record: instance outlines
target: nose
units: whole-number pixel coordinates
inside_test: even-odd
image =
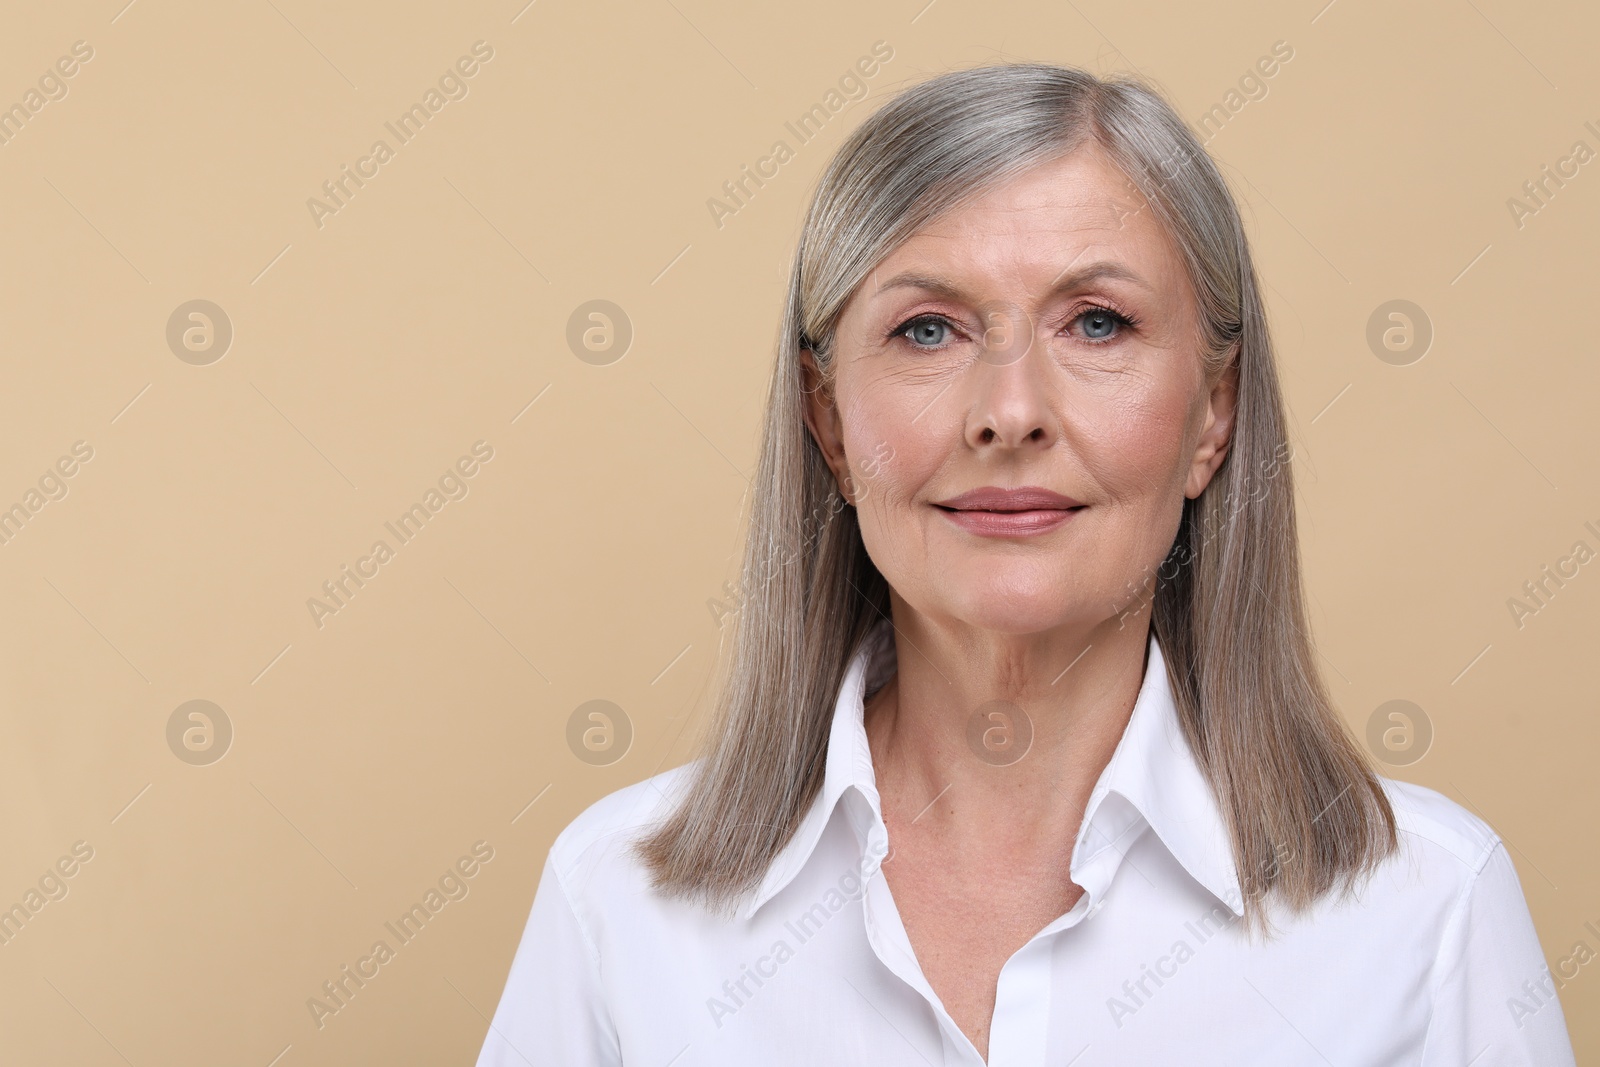
[[[1055,441],[1057,420],[1050,402],[1051,385],[1047,362],[1034,340],[1031,317],[1015,308],[988,312],[980,357],[968,371],[970,397],[966,430],[968,443],[976,450],[988,450],[998,446],[1016,448],[1031,445],[1046,449]]]

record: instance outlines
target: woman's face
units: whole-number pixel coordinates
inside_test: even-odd
[[[836,328],[834,390],[818,390],[809,352],[807,421],[848,499],[855,503],[866,549],[895,592],[917,612],[987,630],[1030,634],[1066,625],[1089,630],[1137,601],[1174,541],[1185,497],[1198,497],[1222,461],[1233,414],[1235,373],[1209,383],[1202,363],[1198,309],[1178,251],[1136,189],[1093,142],[1001,185],[934,221],[888,256],[852,295]],[[1063,499],[956,499],[984,488],[1040,488]]]

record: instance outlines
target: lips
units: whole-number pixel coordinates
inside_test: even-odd
[[[1070,522],[1086,505],[1070,497],[1036,486],[1009,488],[985,486],[934,503],[953,525],[972,534],[985,537],[1015,538],[1041,535],[1055,530]]]
[[[1082,503],[1074,499],[1041,487],[1027,486],[1008,489],[994,486],[984,486],[948,499],[934,502],[936,506],[955,511],[1019,512],[1040,511],[1064,511],[1084,507]]]

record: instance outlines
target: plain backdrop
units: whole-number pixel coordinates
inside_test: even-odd
[[[552,837],[592,800],[690,758],[738,599],[737,552],[783,291],[804,202],[841,138],[894,90],[949,68],[1031,59],[1146,75],[1204,135],[1244,206],[1279,348],[1315,637],[1338,707],[1397,776],[1436,788],[1486,818],[1510,845],[1583,1061],[1600,1054],[1600,864],[1595,854],[1600,479],[1592,417],[1596,395],[1594,251],[1600,228],[1600,78],[1593,61],[1600,20],[1585,5],[1494,0],[1249,2],[837,2],[773,7],[704,0],[316,4],[297,0],[9,4],[0,51],[0,159],[1,503],[0,611],[0,907],[22,906],[0,947],[0,1037],[8,1063],[314,1065],[471,1063],[488,1027]],[[348,965],[373,975],[339,1004],[323,991]],[[404,942],[389,927],[419,903],[428,921]],[[761,166],[769,175],[734,202],[723,187]],[[427,523],[395,534],[413,504]]]

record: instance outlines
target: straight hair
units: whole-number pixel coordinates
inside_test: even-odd
[[[809,348],[831,389],[834,329],[849,299],[874,267],[921,227],[992,187],[1092,141],[1104,150],[1139,192],[1180,251],[1198,307],[1207,383],[1237,364],[1236,416],[1226,457],[1204,492],[1186,502],[1173,546],[1160,568],[1136,585],[1133,611],[1148,597],[1179,720],[1227,824],[1248,931],[1269,929],[1268,897],[1300,913],[1336,887],[1347,891],[1398,847],[1395,816],[1372,765],[1334,706],[1320,675],[1304,609],[1286,419],[1264,307],[1240,212],[1216,165],[1187,125],[1155,90],[1136,80],[1035,62],[976,67],[939,75],[903,91],[851,133],[828,165],[812,197],[795,252],[751,497],[730,663],[681,798],[634,846],[656,889],[730,917],[761,881],[821,790],[834,707],[849,662],[875,624],[890,616],[889,587],[866,552],[857,521],[804,422],[805,382],[800,355]]]

